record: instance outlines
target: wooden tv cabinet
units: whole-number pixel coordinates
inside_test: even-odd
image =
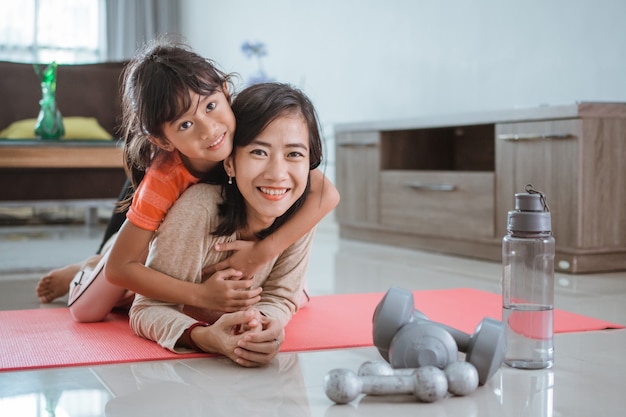
[[[107,199],[116,200],[124,184],[126,177],[123,165],[122,148],[115,140],[68,140],[64,141],[24,140],[0,140],[0,204],[19,202],[54,200],[58,201]]]
[[[405,120],[342,124],[336,126],[336,183],[342,197],[336,212],[341,237],[497,261],[501,261],[501,239],[506,233],[507,212],[513,209],[515,193],[522,192],[528,183],[545,193],[552,215],[553,232],[556,242],[555,268],[557,272],[582,273],[626,270],[626,103],[603,103],[581,102],[576,104]]]

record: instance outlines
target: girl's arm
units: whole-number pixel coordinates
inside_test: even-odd
[[[215,250],[222,251],[233,251],[232,256],[204,271],[206,275],[222,269],[233,268],[243,273],[243,278],[251,277],[265,264],[277,256],[303,236],[314,227],[331,211],[336,207],[339,202],[340,197],[337,189],[318,168],[311,172],[311,184],[310,193],[301,209],[289,220],[273,233],[261,241],[256,242],[238,241],[223,243],[215,246]]]
[[[147,297],[172,303],[181,304],[222,311],[236,311],[254,304],[259,300],[258,294],[261,289],[250,290],[252,280],[237,281],[240,277],[238,272],[231,269],[221,271],[200,284],[175,278],[144,265],[146,258],[149,244],[154,232],[142,229],[126,221],[121,228],[111,251],[105,270],[106,279],[111,283],[143,295]],[[190,219],[186,219],[186,223],[192,223]],[[180,234],[185,234],[185,230],[180,230]]]

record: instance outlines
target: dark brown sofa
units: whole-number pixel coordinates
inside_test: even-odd
[[[41,141],[6,140],[0,140],[0,160],[9,160],[7,164],[0,166],[0,205],[15,201],[113,199],[118,196],[126,177],[122,164],[121,150],[118,163],[102,163],[99,159],[103,151],[120,149],[116,140],[105,144],[94,141],[82,141],[89,143]],[[63,117],[84,117],[95,118],[101,126],[115,138],[119,137],[118,130],[121,120],[120,84],[124,61],[78,65],[59,65],[57,71],[57,81],[56,100]],[[41,95],[40,80],[31,64],[0,62],[0,131],[19,120],[38,118]],[[36,163],[34,167],[27,164],[20,165],[27,151],[37,161],[37,155],[43,155],[56,161],[49,166]],[[78,148],[83,156],[70,156],[71,148]]]
[[[74,116],[95,117],[101,126],[115,137],[119,136],[117,130],[121,120],[121,110],[120,91],[121,75],[125,62],[108,62],[102,63],[75,65],[59,65],[57,71],[57,85],[56,98],[58,107],[64,117]],[[37,118],[41,96],[40,82],[32,64],[7,62],[0,61],[0,130],[5,128],[15,121],[32,118]]]

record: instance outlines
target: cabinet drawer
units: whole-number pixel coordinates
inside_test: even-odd
[[[363,226],[378,225],[379,220],[378,207],[379,194],[378,190],[380,165],[380,153],[379,148],[380,136],[379,132],[356,132],[352,133],[341,133],[336,136],[336,184],[341,196],[341,200],[336,210],[337,221],[344,225]]]
[[[496,142],[496,149],[498,160],[496,167],[497,182],[496,191],[498,198],[496,202],[497,233],[502,235],[506,234],[507,215],[509,211],[514,209],[514,194],[524,192],[525,184],[531,184],[546,195],[547,202],[550,208],[552,221],[552,231],[559,247],[577,247],[582,245],[580,238],[586,239],[578,233],[579,217],[579,205],[584,201],[579,193],[582,189],[579,184],[582,166],[579,147],[583,143],[593,143],[593,136],[589,136],[589,140],[581,141],[583,120],[579,119],[565,119],[533,122],[503,123],[496,126],[497,137]],[[598,206],[588,212],[598,213]],[[602,186],[601,193],[606,193],[606,187]]]
[[[436,236],[467,238],[473,237],[490,238],[494,237],[494,172],[459,172],[387,170],[381,173],[381,224],[386,227],[401,231]]]

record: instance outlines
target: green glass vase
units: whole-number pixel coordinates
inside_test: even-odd
[[[56,79],[57,63],[53,62],[46,66],[34,66],[35,70],[41,81],[42,97],[40,101],[40,109],[35,127],[35,135],[38,139],[47,140],[57,140],[63,137],[65,133],[61,111],[57,108],[55,96],[56,92]]]

